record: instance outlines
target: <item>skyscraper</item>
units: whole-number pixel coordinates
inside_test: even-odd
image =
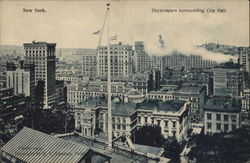
[[[24,43],[25,58],[28,63],[31,64],[35,64],[35,79],[36,85],[39,80],[41,80],[45,82],[44,93],[44,108],[50,108],[50,106],[54,103],[55,97],[55,51],[56,43],[38,42],[33,41],[32,43]]]
[[[96,55],[94,52],[93,54],[89,53],[90,54],[85,54],[83,55],[82,66],[82,74],[83,76],[87,76],[94,77],[96,74]]]
[[[243,71],[244,75],[243,74],[244,82],[244,86],[249,88],[250,86],[250,48],[248,47],[240,47],[239,50],[239,63]]]
[[[136,71],[139,72],[143,72],[147,70],[150,70],[151,68],[151,59],[150,57],[146,52],[144,48],[144,43],[142,41],[139,41],[135,42],[135,54],[136,58],[135,56],[136,64]]]
[[[132,78],[133,68],[133,64],[132,59],[133,53],[132,46],[128,45],[124,45],[120,42],[121,43],[117,44],[110,45],[111,65],[111,76],[112,80],[128,80],[131,76]],[[108,78],[107,77],[108,64],[107,53],[107,46],[99,46],[98,48],[97,61],[97,77],[104,79]]]

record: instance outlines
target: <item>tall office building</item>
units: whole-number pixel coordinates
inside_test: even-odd
[[[236,97],[240,96],[240,94],[242,83],[242,76],[240,70],[236,68],[228,68],[223,67],[219,68],[214,68],[213,71],[213,91],[215,96],[227,96]]]
[[[243,47],[239,48],[239,54],[240,52],[239,61],[240,65],[243,67],[243,71],[248,72],[250,72],[250,48],[248,47]]]
[[[244,75],[243,74],[244,80],[244,86],[250,88],[250,47],[240,47],[239,50],[239,64],[241,65]]]
[[[26,96],[30,96],[32,100],[34,100],[35,94],[35,78],[34,65],[32,64],[28,65],[23,63],[21,60],[20,65],[16,66],[16,65],[11,63],[7,63],[7,73],[6,71],[7,77],[7,85],[6,83],[7,88],[13,88],[14,94],[14,95],[23,94]]]
[[[96,53],[88,53],[90,54],[85,54],[83,55],[82,66],[82,74],[83,76],[87,76],[94,77],[96,74]]]
[[[39,80],[41,80],[45,82],[44,93],[44,108],[50,108],[50,106],[54,103],[55,99],[55,51],[56,43],[38,42],[33,41],[32,43],[24,43],[25,58],[28,63],[31,64],[35,64],[35,79],[36,85]]]
[[[164,68],[163,63],[163,57],[161,56],[151,56],[151,69],[153,69],[155,71],[160,71],[161,76],[163,76],[163,66]]]
[[[151,60],[150,56],[146,53],[144,46],[144,43],[142,41],[139,41],[135,42],[135,56],[136,68],[136,72],[143,72],[147,70],[150,70],[151,68],[152,63]]]
[[[132,62],[133,53],[132,46],[128,45],[124,45],[120,42],[121,43],[117,44],[110,45],[111,65],[111,76],[112,80],[126,80],[130,79],[131,76],[132,78],[133,68],[133,60]],[[107,78],[108,64],[107,56],[108,58],[107,51],[107,46],[100,46],[98,47],[97,60],[97,77],[102,78],[100,79],[105,79]]]

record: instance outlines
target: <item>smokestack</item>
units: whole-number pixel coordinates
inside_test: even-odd
[[[165,48],[165,44],[163,39],[161,35],[159,35],[159,38],[160,48],[164,49]]]

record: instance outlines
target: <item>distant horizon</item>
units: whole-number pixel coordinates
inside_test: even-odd
[[[223,44],[212,42],[206,42],[204,43],[196,45],[199,46],[205,44],[211,44],[209,43],[214,44],[215,44],[227,46],[236,47],[250,47],[250,45],[248,46],[239,46],[228,44]],[[87,48],[89,47],[84,48],[80,47],[79,48],[75,47],[58,47],[56,44],[56,48],[65,49],[97,49],[95,48],[89,48],[91,47]],[[0,43],[0,46],[14,46],[23,47],[23,43],[22,45],[1,45]],[[57,43],[55,42],[48,42],[43,40],[42,42],[53,43]],[[24,42],[27,43],[32,43],[32,41],[30,42]],[[133,44],[128,44],[131,45],[135,45]],[[42,41],[38,41],[36,42],[40,42]],[[124,43],[123,41],[122,43]],[[116,44],[118,44],[117,42]],[[125,44],[127,44],[126,42]]]

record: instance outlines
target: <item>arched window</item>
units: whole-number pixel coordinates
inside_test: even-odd
[[[121,119],[123,120],[123,123],[126,123],[126,118]]]

